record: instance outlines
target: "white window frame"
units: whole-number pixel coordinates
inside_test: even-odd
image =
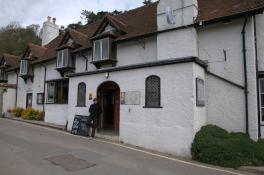
[[[262,116],[263,114],[262,113],[262,109],[264,109],[264,104],[262,104],[262,97],[260,96],[264,95],[264,92],[262,92],[261,81],[264,81],[264,78],[259,78],[259,95],[260,109],[259,108],[260,112],[260,120],[261,124],[264,124],[264,121]]]
[[[110,59],[110,39],[108,38],[102,38],[104,39],[97,40],[93,42],[93,61],[98,61]],[[107,57],[103,58],[103,41],[106,40],[107,40],[108,44]],[[100,54],[99,58],[95,58],[96,49],[95,44],[98,43],[99,41],[100,47]]]
[[[21,60],[20,65],[20,75],[27,75],[28,73],[28,60]]]
[[[63,50],[59,50],[57,53],[57,62],[56,67],[59,68],[65,68],[71,66],[70,54],[69,51],[70,53],[69,49],[65,49]]]

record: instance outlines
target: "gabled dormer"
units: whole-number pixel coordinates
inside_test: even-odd
[[[7,73],[8,69],[12,67],[17,66],[19,62],[19,57],[12,55],[4,53],[0,61],[0,83],[6,83],[8,82]]]
[[[101,23],[94,34],[91,40],[93,47],[93,59],[92,63],[99,69],[103,66],[106,65],[115,66],[117,62],[116,57],[116,47],[114,43],[113,43],[115,39],[116,38],[125,34],[126,34],[126,25],[112,16],[108,15],[102,20],[102,22]]]
[[[28,46],[25,51],[22,57],[21,56],[20,65],[20,77],[24,79],[24,80],[26,83],[29,78],[33,83],[34,71],[34,67],[31,63],[31,62],[36,60],[42,57],[44,54],[46,50],[46,48],[30,43],[29,42]]]
[[[75,57],[72,51],[86,45],[88,42],[89,41],[87,36],[75,30],[69,29],[65,34],[62,40],[57,49],[56,69],[59,73],[60,71],[61,76],[64,77],[65,73],[70,73],[74,72],[75,68]]]

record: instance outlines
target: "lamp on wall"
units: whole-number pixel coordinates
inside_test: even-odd
[[[108,79],[110,75],[109,72],[106,72],[105,74],[105,78]]]

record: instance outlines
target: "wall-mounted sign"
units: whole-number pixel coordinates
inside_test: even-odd
[[[205,106],[205,87],[204,80],[199,78],[196,78],[196,105],[201,107]]]
[[[138,91],[131,91],[129,92],[121,92],[121,104],[124,105],[140,105],[141,101],[140,103],[141,99],[140,101],[141,93]]]
[[[91,92],[87,95],[89,95],[89,100],[93,100],[93,93]]]

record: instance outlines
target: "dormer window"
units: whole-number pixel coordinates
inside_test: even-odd
[[[60,71],[60,73],[63,78],[65,74],[71,72],[73,72],[75,68],[75,65],[72,53],[71,54],[71,49],[67,48],[66,48],[62,50],[58,50],[57,53],[57,59],[56,68],[59,73]]]
[[[20,75],[24,76],[22,75],[28,75],[28,71],[29,73],[28,69],[29,65],[28,64],[28,60],[21,60],[20,65]]]
[[[30,64],[28,59],[22,59],[20,62],[20,77],[24,79],[25,82],[27,82],[27,79],[31,79],[32,83],[33,81],[33,68]]]
[[[72,59],[71,54],[69,49],[65,49],[63,50],[59,50],[57,53],[57,68],[68,68],[73,66],[72,63]]]
[[[110,43],[109,38],[106,38],[102,39],[94,41],[93,54],[93,61],[99,61],[103,60],[110,59]]]

